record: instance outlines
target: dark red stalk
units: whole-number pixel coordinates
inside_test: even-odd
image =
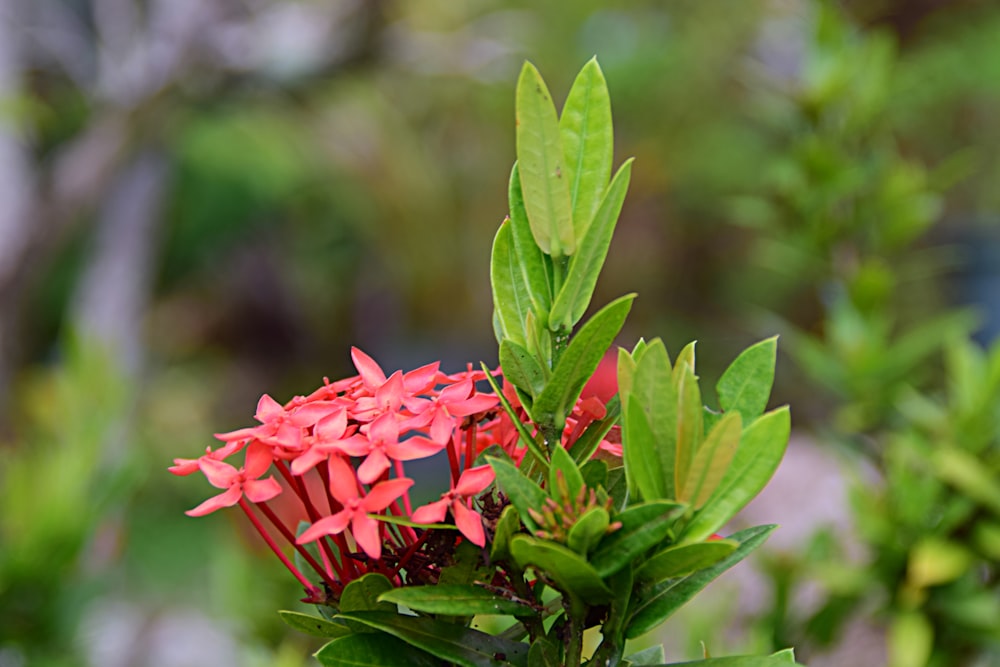
[[[332,576],[331,572],[317,562],[304,546],[298,543],[294,534],[265,503],[255,503],[260,510],[285,538],[322,578],[327,585],[333,590],[339,592],[340,586]],[[338,578],[344,579],[344,573],[335,560],[331,565],[336,569]]]
[[[291,573],[305,588],[310,597],[318,599],[320,592],[318,588],[311,583],[285,555],[251,509],[245,498],[241,497],[239,501],[240,506],[263,539],[279,559]]]

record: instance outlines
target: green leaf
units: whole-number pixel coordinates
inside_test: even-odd
[[[701,542],[717,531],[763,489],[777,468],[785,452],[790,432],[790,416],[788,407],[784,406],[761,416],[744,429],[735,456],[717,489],[684,529],[681,537],[684,542]]]
[[[516,535],[512,538],[510,546],[511,554],[520,567],[533,566],[554,582],[562,592],[590,604],[597,604],[608,602],[612,596],[611,592],[591,565],[577,553],[555,542],[535,538],[524,535]]]
[[[523,475],[517,467],[506,460],[492,457],[486,457],[494,471],[498,485],[517,510],[522,523],[532,531],[536,531],[540,528],[529,515],[528,510],[541,508],[548,496],[538,485]]]
[[[621,329],[635,295],[629,294],[612,301],[589,319],[573,337],[560,358],[545,388],[533,403],[533,417],[537,423],[551,423],[558,429],[562,430],[567,415],[579,397],[584,385],[593,374],[600,361]]]
[[[532,233],[539,248],[547,254],[555,258],[571,255],[576,250],[569,185],[564,171],[565,163],[556,110],[548,90],[538,70],[530,63],[525,63],[518,80],[516,92],[516,150],[524,203]]]
[[[581,240],[587,231],[610,177],[613,155],[613,130],[610,99],[605,79],[597,61],[593,57],[582,69],[575,79],[562,110],[558,125],[565,158],[564,173],[569,184],[576,238]]]
[[[582,555],[586,555],[605,535],[610,524],[610,515],[604,507],[595,507],[590,509],[577,519],[567,534],[567,546],[574,551]]]
[[[696,509],[702,506],[720,484],[736,452],[741,439],[742,423],[740,412],[730,412],[718,421],[698,448],[685,479],[679,486],[678,500],[689,503]]]
[[[406,656],[406,664],[415,667],[443,667],[442,662],[433,656],[410,645],[398,638],[381,633],[353,634],[335,640],[322,647],[314,656],[325,667],[399,667],[401,656]]]
[[[695,353],[696,341],[692,341],[682,349],[674,363],[674,377],[675,381],[680,370],[686,366],[689,367],[691,372],[695,373]]]
[[[531,307],[530,298],[521,279],[517,258],[513,251],[509,221],[505,220],[496,233],[493,245],[490,270],[495,315],[504,338],[509,338],[522,346],[526,341],[525,318]]]
[[[444,530],[457,530],[457,527],[452,524],[447,524],[439,523],[429,524],[417,523],[405,517],[390,515],[385,515],[373,513],[368,513],[367,516],[372,519],[386,523],[426,529],[430,528]]]
[[[442,568],[437,585],[469,585],[490,576],[490,569],[483,561],[481,549],[467,540],[464,540],[454,548],[454,556],[452,564]]]
[[[602,578],[613,574],[649,549],[659,544],[667,536],[674,521],[684,510],[686,506],[682,504],[668,501],[656,500],[632,506],[616,515],[615,520],[622,522],[622,527],[609,535],[601,542],[598,549],[591,555],[590,563]]]
[[[547,373],[530,352],[510,339],[500,340],[499,353],[499,361],[505,377],[517,387],[527,392],[534,398],[544,389]]]
[[[560,655],[560,649],[554,642],[546,637],[542,637],[532,642],[528,655],[528,663],[529,667],[563,667]]]
[[[774,379],[776,359],[777,337],[775,336],[748,347],[736,358],[719,379],[716,388],[720,406],[725,412],[735,411],[740,413],[744,420],[748,423],[763,413],[769,399]]]
[[[691,366],[680,363],[680,357],[674,375],[678,401],[677,410],[677,433],[674,470],[674,497],[679,499],[683,485],[688,476],[693,460],[704,439],[703,420],[703,406],[698,381]]]
[[[340,601],[340,611],[345,612],[379,610],[396,612],[394,606],[385,602],[379,602],[379,596],[386,591],[393,588],[392,584],[386,576],[378,573],[368,573],[352,581],[345,586]]]
[[[577,250],[570,261],[566,278],[552,306],[548,322],[551,330],[570,329],[582,318],[590,303],[599,274],[604,264],[611,241],[630,181],[632,159],[623,164],[608,188],[598,210],[584,236],[579,237]]]
[[[900,614],[894,618],[890,627],[887,639],[889,664],[895,667],[925,667],[930,659],[934,648],[934,630],[933,626],[927,617],[918,611],[909,611]]]
[[[671,379],[670,359],[661,339],[655,339],[649,345],[644,345],[634,357],[636,363],[629,392],[623,394],[623,458],[632,494],[638,493],[645,500],[675,498],[674,477],[678,426],[677,409],[677,391]]]
[[[548,467],[548,460],[546,455],[541,449],[533,436],[522,421],[510,402],[501,390],[490,370],[485,364],[481,362],[481,367],[485,374],[485,378],[518,432],[522,443],[524,443],[528,450],[543,469],[547,471]]]
[[[709,568],[700,570],[680,579],[667,581],[639,589],[634,597],[629,612],[630,616],[625,637],[634,638],[654,629],[713,580],[744,558],[752,551],[763,543],[776,525],[753,527],[731,535],[728,539],[739,542],[740,546],[727,557]]]
[[[382,594],[379,600],[403,605],[417,612],[455,616],[492,615],[532,616],[538,613],[528,605],[501,597],[475,585],[439,585],[429,586],[417,586],[393,589]]]
[[[526,287],[535,312],[543,321],[547,322],[552,299],[551,272],[552,274],[551,260],[540,250],[534,238],[524,206],[519,169],[515,161],[510,178],[508,192],[510,222],[513,246],[521,272],[523,282]]]
[[[326,619],[299,612],[282,610],[277,613],[287,625],[306,634],[318,637],[330,638],[348,635],[352,632],[345,626]]]
[[[643,563],[636,572],[636,580],[657,582],[686,575],[698,570],[710,567],[732,553],[739,546],[737,542],[730,540],[714,540],[706,542],[672,546],[658,553]]]
[[[596,489],[599,487],[607,487],[608,473],[609,469],[608,465],[605,461],[594,459],[590,459],[581,466],[580,470],[586,487],[592,489]]]
[[[629,491],[627,479],[624,467],[609,468],[606,488],[608,494],[612,499],[616,510],[623,510],[629,499]]]
[[[577,465],[565,448],[558,446],[552,449],[551,456],[551,465],[548,480],[548,490],[550,497],[562,503],[569,499],[575,499],[583,486],[583,477]],[[562,492],[559,482],[560,474],[564,482],[566,489],[566,495]]]
[[[360,623],[398,638],[411,645],[444,660],[466,667],[527,667],[528,645],[497,637],[459,625],[424,617],[405,616],[394,613],[370,611],[341,614],[344,618]],[[401,656],[409,657],[408,653],[397,651],[395,664],[399,665]]]
[[[667,667],[780,667],[790,665],[797,665],[793,659],[789,660],[787,652],[783,651],[769,656],[733,656],[678,663],[670,663]]]
[[[497,523],[490,554],[491,561],[496,561],[505,560],[509,555],[509,542],[511,537],[515,534],[520,531],[521,525],[518,509],[512,505],[508,505],[503,510]]]
[[[663,646],[657,645],[626,656],[624,660],[636,667],[643,666],[653,666],[662,664],[665,660]]]

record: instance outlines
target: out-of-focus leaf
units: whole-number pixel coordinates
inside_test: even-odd
[[[563,667],[560,657],[560,650],[553,642],[546,637],[542,637],[531,644],[528,656],[528,663],[529,667]]]
[[[769,399],[774,377],[776,359],[777,337],[772,337],[748,347],[733,361],[720,378],[716,386],[720,408],[727,412],[735,411],[740,413],[744,421],[748,423],[763,413]]]
[[[634,353],[634,371],[625,370],[630,387],[627,392],[620,387],[623,410],[623,458],[632,493],[636,491],[645,500],[674,499],[674,474],[677,432],[677,391],[671,379],[670,361],[662,341],[655,339]],[[619,369],[629,369],[629,363],[619,359]]]
[[[558,430],[564,426],[566,417],[579,397],[584,385],[593,374],[600,361],[621,329],[635,295],[629,294],[614,300],[592,316],[573,337],[560,358],[544,390],[534,401],[532,415],[538,423],[553,423]]]
[[[625,656],[624,660],[630,665],[637,667],[642,666],[653,666],[662,664],[665,659],[663,645],[657,645],[635,653]]]
[[[565,159],[561,142],[556,110],[547,87],[537,69],[530,63],[525,63],[518,80],[516,92],[516,151],[525,208],[533,235],[538,246],[545,253],[555,258],[573,255],[576,247],[569,185],[565,172]]]
[[[785,452],[790,432],[790,414],[787,406],[762,415],[744,430],[735,455],[719,486],[706,503],[694,516],[682,533],[682,542],[702,542],[718,530],[763,489],[776,470]]]
[[[516,535],[511,540],[510,549],[513,557],[521,567],[533,566],[555,582],[563,592],[590,604],[597,604],[608,602],[613,595],[590,563],[572,550],[554,542],[535,538],[524,535]]]
[[[739,544],[732,540],[715,540],[699,543],[671,546],[648,559],[637,569],[635,576],[637,580],[657,582],[685,575],[712,566],[735,551]]]
[[[924,536],[910,551],[907,570],[907,581],[914,586],[920,588],[948,583],[962,576],[973,562],[972,555],[966,548],[954,542],[931,536]]]
[[[581,319],[590,303],[598,277],[605,260],[629,184],[632,159],[624,163],[609,186],[602,202],[584,236],[579,239],[576,253],[571,257],[566,278],[552,306],[549,318],[549,326],[552,330],[569,329]]]
[[[639,589],[634,597],[629,610],[630,619],[627,625],[626,638],[635,638],[655,628],[713,580],[744,558],[754,549],[763,543],[776,526],[770,525],[750,528],[731,535],[728,539],[739,542],[740,546],[727,557],[709,568],[695,572],[680,579],[663,582]]]
[[[471,585],[439,585],[429,586],[413,586],[402,588],[395,588],[382,594],[379,600],[404,605],[413,611],[454,616],[491,615],[531,616],[538,614],[535,610],[524,604],[498,596],[479,586]]]
[[[582,466],[592,461],[591,457],[597,451],[601,441],[618,421],[621,411],[620,397],[616,395],[606,404],[606,413],[604,418],[590,424],[579,439],[571,445],[569,450],[575,461]]]
[[[794,661],[794,655],[786,650],[768,656],[732,656],[670,664],[663,667],[779,667],[799,664]]]
[[[610,176],[613,157],[613,131],[610,99],[605,79],[597,60],[593,57],[579,72],[569,92],[559,120],[560,137],[565,157],[564,170],[570,190],[570,195],[573,206],[573,220],[576,238],[581,239],[586,235]]]
[[[444,660],[466,667],[527,667],[528,644],[512,641],[458,625],[424,617],[405,616],[394,613],[369,611],[342,614],[342,617],[394,636],[413,646]],[[395,664],[399,664],[400,656],[409,654],[397,652]]]
[[[521,525],[517,508],[512,505],[508,505],[502,512],[498,521],[491,548],[490,557],[491,561],[497,561],[506,559],[509,555],[509,542],[512,536],[520,530]]]
[[[888,649],[889,667],[925,667],[930,659],[933,647],[934,637],[933,627],[927,618],[921,613],[914,611],[904,613],[895,617],[889,629],[887,640]]]
[[[327,643],[314,655],[323,667],[398,667],[400,663],[400,656],[406,656],[406,664],[415,667],[442,667],[442,661],[398,638],[381,633],[360,633],[346,636]]]
[[[962,450],[955,448],[937,448],[931,455],[931,467],[941,479],[953,485],[963,493],[981,503],[1000,516],[1000,481],[985,468],[977,458]]]
[[[689,473],[692,462],[704,440],[703,419],[703,406],[697,379],[692,368],[686,364],[678,364],[674,376],[674,383],[677,390],[677,435],[674,468],[674,496],[678,499]]]
[[[612,575],[647,550],[657,545],[667,536],[674,521],[684,510],[686,506],[680,503],[660,500],[655,500],[632,506],[615,516],[615,520],[622,522],[622,527],[607,536],[590,558],[590,563],[600,576],[604,577]]]

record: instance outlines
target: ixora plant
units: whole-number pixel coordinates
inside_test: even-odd
[[[625,641],[651,631],[711,581],[762,543],[775,526],[757,526],[723,538],[716,534],[769,480],[784,453],[791,425],[787,406],[765,413],[774,373],[776,340],[764,340],[741,353],[717,381],[718,411],[703,406],[691,343],[672,361],[660,339],[618,352],[617,395],[607,402],[582,392],[623,325],[634,295],[624,296],[601,308],[581,326],[629,184],[631,160],[612,177],[611,107],[602,71],[592,59],[577,77],[559,117],[538,70],[526,63],[517,82],[517,161],[510,179],[509,211],[494,240],[491,268],[500,369],[473,368],[448,376],[435,364],[389,374],[359,349],[351,351],[358,375],[330,383],[281,405],[265,394],[256,408],[259,425],[216,436],[225,444],[196,459],[177,459],[171,470],[180,475],[201,471],[221,492],[187,513],[195,517],[237,504],[322,615],[280,612],[290,626],[331,640],[315,656],[328,666],[649,665],[664,662],[662,646],[625,656]],[[451,484],[435,501],[414,508],[405,463],[433,455],[447,462]],[[791,649],[771,656],[708,658],[695,664],[747,667],[795,664]],[[294,499],[301,521],[268,505],[280,496]],[[278,535],[294,552],[290,557],[278,542]]]

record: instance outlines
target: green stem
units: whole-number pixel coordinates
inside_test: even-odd
[[[568,604],[566,610],[569,623],[565,651],[565,665],[577,666],[582,664],[582,654],[585,612],[587,607],[573,597],[568,597]]]

